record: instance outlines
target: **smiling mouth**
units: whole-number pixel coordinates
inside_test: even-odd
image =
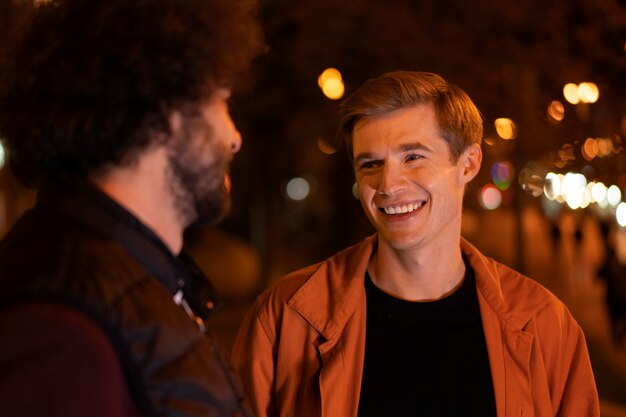
[[[410,213],[423,207],[426,203],[426,201],[421,201],[423,202],[409,204],[405,205],[391,206],[378,209],[386,214],[391,215],[405,214]]]

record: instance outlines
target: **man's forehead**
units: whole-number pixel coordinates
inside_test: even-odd
[[[449,158],[451,154],[450,143],[443,137],[432,103],[423,103],[379,115],[364,117],[358,121],[353,132],[352,149],[355,162],[359,157],[367,159],[377,157],[377,153],[383,152],[404,153],[412,151],[418,151],[433,153],[445,153]]]
[[[420,103],[412,104],[401,107],[391,110],[385,111],[375,112],[371,114],[362,115],[357,121],[355,125],[355,129],[371,120],[394,118],[401,114],[414,111],[419,110],[426,113],[431,113],[434,117],[435,113],[435,109],[433,103],[429,102]]]
[[[405,107],[391,111],[378,114],[363,116],[356,122],[353,131],[353,136],[357,135],[365,128],[374,124],[379,129],[394,131],[398,133],[403,133],[402,130],[406,130],[409,133],[419,127],[429,125],[435,131],[439,132],[439,124],[432,103],[422,103]]]
[[[357,121],[353,130],[353,146],[357,143],[360,138],[372,139],[385,138],[393,138],[395,142],[403,142],[407,144],[412,144],[418,142],[426,142],[430,139],[437,137],[443,140],[437,118],[431,104],[429,103],[404,108],[381,114],[363,117]],[[419,140],[423,138],[426,140]]]

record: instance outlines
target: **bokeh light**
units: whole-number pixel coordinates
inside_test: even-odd
[[[570,192],[565,195],[566,202],[568,206],[572,209],[577,209],[581,207],[583,203],[583,197],[582,192],[579,192],[579,190],[575,190],[575,192]]]
[[[322,90],[322,91],[327,98],[334,100],[340,99],[344,95],[345,89],[342,79],[342,75],[337,69],[333,68],[327,68],[318,78],[318,85]]]
[[[552,120],[556,122],[561,122],[564,118],[565,111],[564,106],[560,101],[556,101],[552,101],[548,107],[547,112],[548,117]]]
[[[545,169],[539,164],[533,161],[529,161],[526,165],[520,172],[518,176],[518,181],[523,190],[527,193],[535,197],[539,196],[544,192],[545,178]]]
[[[599,90],[596,84],[589,82],[584,82],[578,85],[578,95],[580,99],[584,103],[594,103],[598,100],[599,96]]]
[[[626,227],[626,203],[622,202],[617,206],[616,213],[616,220],[620,227]]]
[[[484,143],[490,146],[491,146],[495,145],[496,141],[496,138],[490,136],[486,136],[483,140]],[[626,121],[626,118],[625,119]],[[625,124],[626,126],[626,123]]]
[[[490,171],[492,179],[497,188],[501,190],[506,190],[510,187],[512,180],[514,176],[514,168],[512,164],[508,161],[501,162],[497,162],[492,165]]]
[[[599,203],[606,201],[607,195],[607,187],[601,182],[597,182],[592,185],[591,190],[592,201]]]
[[[565,174],[562,185],[562,190],[563,194],[567,195],[567,194],[576,192],[581,189],[586,188],[587,184],[587,180],[583,174],[569,172]]]
[[[584,143],[581,149],[581,153],[586,160],[591,160],[598,156],[599,148],[597,141],[593,138],[587,138]]]
[[[562,186],[563,176],[562,174],[557,174],[552,172],[548,172],[550,173],[546,174],[544,186],[544,193],[546,197],[550,200],[556,200],[558,196],[562,194],[561,190]]]
[[[317,139],[317,145],[319,150],[323,153],[327,155],[331,155],[336,153],[337,149],[328,143],[321,137]]]
[[[6,153],[4,145],[1,139],[0,140],[0,168],[1,170],[4,166],[6,162]]]
[[[303,200],[309,196],[310,190],[310,186],[309,182],[305,179],[301,177],[296,177],[289,180],[286,185],[285,190],[287,197],[295,201],[299,201]]]
[[[607,200],[610,205],[614,207],[615,207],[620,203],[621,199],[621,192],[619,188],[615,185],[612,185],[608,188],[607,193]]]
[[[575,105],[579,103],[580,102],[580,98],[578,92],[578,88],[577,84],[569,83],[564,86],[563,91],[564,98],[570,103]]]
[[[494,210],[498,208],[502,202],[502,195],[500,191],[492,184],[487,184],[480,189],[479,197],[479,201],[482,207],[488,210]]]
[[[322,90],[326,97],[333,100],[337,100],[341,98],[345,92],[345,88],[342,81],[337,79],[330,79],[324,83]]]
[[[597,138],[596,140],[598,147],[598,156],[607,156],[611,154],[613,150],[613,145],[612,141],[608,138]]]
[[[327,80],[334,79],[342,80],[342,76],[341,74],[337,69],[333,68],[327,68],[327,69],[323,71],[321,75],[318,78],[318,86],[322,89]]]
[[[575,105],[581,102],[584,103],[594,103],[598,100],[599,96],[599,89],[595,83],[589,82],[583,82],[578,85],[571,83],[566,84],[563,89],[563,94],[566,100],[570,103]],[[578,114],[579,118],[582,115]]]
[[[575,160],[576,159],[573,146],[570,144],[564,144],[560,150],[558,151],[558,155],[561,162],[565,164]],[[565,165],[561,166],[562,167]]]
[[[511,119],[505,118],[499,118],[494,121],[495,128],[497,133],[501,138],[505,140],[509,140],[514,139],[517,135],[517,128],[515,124]]]

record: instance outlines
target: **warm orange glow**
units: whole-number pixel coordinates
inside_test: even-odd
[[[563,90],[563,94],[565,98],[569,103],[574,104],[574,105],[579,103],[580,102],[580,98],[578,92],[578,88],[577,84],[569,83],[564,86]]]
[[[576,159],[572,145],[568,144],[565,144],[558,152],[559,157],[562,161],[568,163],[566,162],[572,161]]]
[[[335,79],[329,79],[323,84],[322,90],[325,96],[330,99],[335,100],[339,99],[344,95],[345,88],[341,80]]]
[[[583,156],[587,160],[591,160],[598,156],[599,148],[597,141],[593,138],[587,138],[582,147],[581,152]]]
[[[555,161],[554,164],[557,168],[563,168],[567,165],[567,161],[559,159],[560,160]]]
[[[611,140],[607,138],[598,138],[596,141],[598,145],[598,155],[601,156],[606,156],[610,155],[613,149],[613,145]]]
[[[341,74],[337,69],[333,68],[327,68],[318,78],[318,86],[323,89],[323,87],[327,80],[334,79],[342,80],[342,76]]]
[[[337,69],[333,68],[327,68],[318,78],[318,84],[327,98],[334,100],[340,99],[344,95],[345,89],[342,79],[342,75]]]
[[[517,129],[515,123],[511,119],[505,118],[497,118],[494,123],[496,131],[501,138],[505,140],[509,140],[514,139],[517,135]]]
[[[559,101],[554,100],[556,101],[552,101],[548,107],[547,112],[549,118],[557,122],[559,122],[563,120],[565,110],[563,104]]]
[[[582,82],[578,87],[578,95],[581,101],[585,103],[594,103],[598,100],[599,96],[599,90],[596,84],[589,82]]]
[[[317,145],[321,152],[325,154],[330,155],[336,153],[337,151],[334,147],[329,144],[322,138],[318,138],[317,141]]]

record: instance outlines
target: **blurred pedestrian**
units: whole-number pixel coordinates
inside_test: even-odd
[[[613,341],[616,345],[626,349],[626,265],[625,260],[619,258],[616,248],[618,241],[616,237],[617,231],[604,221],[601,225],[601,230],[605,247],[605,257],[604,261],[597,272],[598,277],[605,281],[606,285],[605,294],[605,300],[610,319],[611,333]]]

